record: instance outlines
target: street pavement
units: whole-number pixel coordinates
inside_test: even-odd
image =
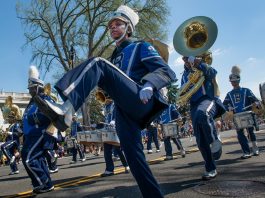
[[[153,154],[146,154],[147,159],[154,175],[158,181],[166,198],[186,198],[231,197],[251,197],[258,198],[265,197],[265,161],[264,157],[265,147],[265,131],[263,126],[261,130],[256,133],[260,150],[260,156],[253,156],[247,160],[240,159],[242,153],[234,130],[221,132],[220,134],[223,142],[223,154],[220,160],[217,161],[217,167],[218,175],[215,179],[208,181],[202,181],[201,177],[204,171],[204,164],[200,153],[197,148],[193,137],[191,142],[189,138],[180,139],[187,151],[186,157],[182,158],[173,142],[174,160],[164,161],[165,154],[163,144],[159,153],[155,153],[155,148]],[[0,167],[0,196],[5,197],[65,197],[114,198],[138,198],[142,197],[138,187],[132,175],[124,173],[124,169],[121,165],[120,161],[115,162],[115,175],[107,177],[100,177],[100,175],[105,169],[105,164],[103,154],[98,156],[86,155],[87,161],[69,165],[71,158],[69,157],[63,158],[58,160],[59,172],[51,175],[53,181],[55,185],[55,190],[44,194],[33,195],[31,192],[31,184],[22,164],[19,164],[20,174],[9,176],[9,167]]]

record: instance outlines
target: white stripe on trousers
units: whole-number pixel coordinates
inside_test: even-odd
[[[210,117],[209,112],[213,106],[214,105],[214,101],[212,101],[208,107],[206,111],[207,118],[207,122],[210,128],[211,136],[213,140],[214,141],[215,141],[215,137],[213,131],[213,127],[210,122]]]
[[[41,152],[38,153],[32,157],[31,158],[31,154],[35,148],[36,148],[43,138],[43,134],[38,140],[29,151],[27,157],[26,162],[25,164],[30,171],[38,182],[39,182],[40,185],[43,185],[42,181],[40,179],[33,169],[30,166],[29,161],[30,161],[38,156]]]

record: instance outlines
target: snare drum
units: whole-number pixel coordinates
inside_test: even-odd
[[[85,141],[89,143],[101,143],[102,141],[102,135],[100,131],[96,130],[92,131],[87,131],[83,132],[85,133],[86,140]]]
[[[163,124],[162,125],[162,133],[164,137],[168,137],[177,136],[178,134],[178,128],[176,123],[174,121],[173,123]]]
[[[234,114],[234,118],[233,118],[235,126],[237,130],[251,127],[255,126],[255,114],[251,111],[245,111],[247,112],[243,112]]]
[[[72,149],[74,146],[74,140],[70,138],[67,138],[66,142],[67,146],[68,149]]]
[[[118,136],[116,132],[114,131],[102,131],[102,140],[105,144],[106,143],[113,145],[118,146],[120,145],[120,141]]]
[[[81,131],[79,132],[77,132],[77,141],[80,142],[85,142],[86,141],[86,137],[85,132]]]

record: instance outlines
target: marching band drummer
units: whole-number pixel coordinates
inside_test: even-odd
[[[190,107],[192,123],[194,129],[194,133],[198,147],[200,151],[205,162],[205,172],[202,177],[203,180],[208,180],[216,177],[217,174],[215,160],[217,160],[221,157],[222,149],[222,144],[218,136],[217,131],[215,127],[214,118],[222,115],[226,111],[222,103],[218,97],[217,91],[214,82],[217,72],[215,69],[210,66],[211,61],[207,63],[201,58],[202,56],[195,57],[190,55],[189,57],[183,56],[184,66],[184,72],[182,76],[181,83],[181,87],[189,80],[189,76],[193,71],[193,67],[197,68],[198,70],[202,71],[205,78],[203,85],[193,94],[190,100]],[[211,56],[211,52],[208,51],[203,54],[203,56]]]
[[[252,92],[250,89],[241,87],[240,84],[240,68],[237,66],[233,66],[231,72],[229,76],[229,81],[230,81],[233,88],[230,92],[228,92],[223,102],[223,103],[228,111],[233,111],[234,113],[238,113],[248,111],[252,110],[251,109],[253,104],[257,106],[258,107],[260,107],[260,102]],[[244,134],[244,129],[238,129],[237,132],[237,137],[242,149],[243,153],[241,157],[242,159],[246,159],[251,157],[250,147],[249,146],[247,137]],[[254,156],[258,156],[259,154],[259,150],[257,144],[256,136],[254,132],[254,127],[249,127],[251,128],[247,128],[248,133],[252,142],[252,151]]]
[[[173,158],[173,154],[172,151],[171,140],[175,143],[182,157],[185,157],[186,153],[179,138],[177,137],[177,133],[176,136],[168,136],[164,137],[164,143],[165,147],[166,155],[165,161],[174,159]],[[163,125],[164,124],[172,123],[173,122],[177,122],[177,121],[182,119],[175,105],[174,104],[170,104],[168,108],[161,114],[159,120],[160,120],[159,123]]]
[[[129,173],[129,169],[130,170],[126,159],[122,151],[120,146],[117,146],[104,142],[103,147],[104,145],[104,158],[106,163],[106,167],[105,172],[100,175],[103,177],[110,176],[114,174],[114,164],[112,156],[113,152],[117,153],[120,159],[122,164],[125,168],[125,173]],[[106,103],[104,108],[105,122],[105,123],[109,123],[111,126],[115,128],[115,113],[114,102],[111,100],[106,100]]]
[[[81,147],[81,146],[77,141],[77,132],[81,131],[83,130],[81,124],[77,119],[77,114],[75,113],[72,118],[71,130],[70,134],[70,138],[72,139],[74,147],[73,145],[72,152],[72,161],[69,163],[73,164],[77,162],[77,152],[79,153],[80,161],[83,162],[86,160],[85,154]]]
[[[108,24],[110,34],[116,43],[116,48],[113,53],[111,58],[111,62],[99,57],[89,59],[65,74],[57,83],[55,87],[65,102],[62,106],[45,100],[38,96],[34,99],[42,110],[54,123],[57,127],[63,131],[70,125],[71,121],[72,112],[78,110],[83,104],[93,88],[97,85],[109,94],[115,103],[116,109],[116,129],[120,140],[121,146],[124,152],[131,171],[139,186],[143,197],[163,197],[161,190],[148,165],[143,151],[143,147],[141,139],[141,130],[145,128],[168,106],[167,103],[157,91],[170,84],[176,78],[175,74],[164,61],[152,45],[144,41],[138,42],[133,42],[130,38],[140,17],[129,7],[122,5],[114,13]]]
[[[38,108],[32,98],[29,103],[24,112],[22,120],[23,124],[23,130],[24,136],[23,147],[21,152],[23,164],[31,180],[33,188],[33,193],[44,193],[50,191],[54,189],[50,176],[46,162],[44,152],[45,154],[44,146],[45,140],[48,136],[47,132],[49,129],[52,133],[51,123],[50,119],[43,114]],[[44,83],[39,78],[39,72],[35,66],[31,66],[29,69],[28,87],[30,95],[33,97],[38,93],[41,97],[53,102],[50,96],[46,95],[44,92]]]
[[[5,140],[5,143],[1,145],[1,149],[4,154],[9,162],[10,167],[11,171],[8,175],[19,174],[19,172],[16,161],[16,152],[19,152],[20,146],[20,141],[19,139],[23,132],[22,131],[20,124],[16,119],[16,116],[13,111],[11,111],[8,116],[8,122],[10,125],[8,129],[7,136]],[[21,115],[20,118],[21,120]]]

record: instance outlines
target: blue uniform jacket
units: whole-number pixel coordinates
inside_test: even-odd
[[[71,137],[75,137],[76,138],[77,137],[77,133],[78,131],[82,131],[82,128],[80,123],[76,121],[73,121],[71,126],[71,130],[70,135]]]
[[[110,61],[124,72],[133,80],[139,85],[143,85],[147,81],[153,85],[156,90],[158,90],[170,84],[176,77],[174,72],[170,68],[164,61],[155,49],[150,43],[142,41],[137,42],[133,42],[129,40],[125,40],[120,46],[115,49],[113,53]]]
[[[160,125],[161,124],[166,124],[173,120],[177,119],[181,117],[180,113],[178,112],[176,106],[172,104],[170,104],[169,107],[170,108],[168,108],[162,112],[162,113],[159,118]]]
[[[24,112],[22,120],[23,124],[23,131],[24,135],[28,136],[32,136],[40,137],[47,128],[51,122],[48,117],[47,117],[41,112],[33,101],[34,100],[31,100],[28,105]],[[41,97],[49,101],[53,101],[50,96],[44,95],[41,96]]]
[[[216,77],[217,71],[213,68],[204,63],[200,63],[198,67],[198,69],[202,71],[205,78],[205,80],[203,84],[198,90],[198,91],[193,94],[190,100],[191,105],[192,104],[195,103],[203,96],[207,96],[211,99],[214,99],[214,90],[213,79]],[[184,72],[182,76],[181,82],[181,86],[183,86],[188,80],[188,78],[191,72],[191,70],[186,67],[183,68],[185,68]]]
[[[9,132],[13,133],[7,136],[5,141],[7,142],[10,141],[16,141],[19,146],[20,141],[19,140],[20,135],[18,134],[22,133],[22,131],[20,127],[19,123],[16,123],[12,124],[9,128]]]
[[[228,111],[229,106],[230,107],[234,108],[234,113],[238,113],[251,110],[251,104],[259,100],[255,97],[255,96],[250,89],[241,87],[237,89],[233,89],[232,91],[228,92],[223,102],[223,103]]]
[[[105,123],[109,123],[114,120],[115,120],[115,109],[114,111],[115,107],[114,102],[111,103],[106,105],[105,105],[104,109],[105,119]]]

